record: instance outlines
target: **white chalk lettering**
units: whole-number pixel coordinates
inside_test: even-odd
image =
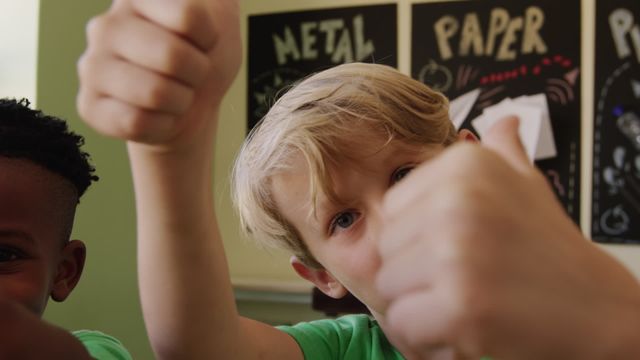
[[[543,26],[545,21],[545,16],[541,9],[537,7],[529,7],[525,14],[525,21],[523,38],[522,49],[522,53],[532,53],[534,52],[542,54],[547,52],[547,47],[540,35],[539,32]]]
[[[500,47],[496,56],[496,59],[500,61],[511,60],[515,60],[517,56],[517,52],[510,47],[517,41],[516,32],[521,30],[523,26],[523,21],[521,17],[517,17],[511,21],[503,38],[502,39]]]
[[[373,54],[375,47],[373,41],[365,38],[365,24],[363,15],[356,15],[352,20],[351,28],[347,27],[343,19],[330,19],[314,22],[304,22],[300,24],[299,33],[299,44],[290,26],[285,26],[282,36],[278,34],[272,34],[277,63],[284,66],[288,61],[309,60],[317,60],[322,52],[330,57],[331,61],[335,63],[362,61]],[[323,45],[319,39],[324,39]]]
[[[618,56],[621,59],[632,56],[631,46],[632,44],[639,63],[640,61],[640,25],[634,23],[633,15],[629,10],[623,9],[618,9],[610,14],[609,19],[611,30]],[[627,34],[629,37],[631,44],[627,42]]]
[[[452,16],[449,15],[441,17],[434,25],[434,28],[436,36],[438,46],[441,57],[443,60],[447,60],[453,57],[453,53],[450,46],[449,41],[450,38],[453,37],[458,30],[459,26],[458,21]]]
[[[545,21],[545,14],[539,7],[531,6],[525,10],[524,16],[520,16],[512,18],[504,8],[496,8],[491,11],[486,36],[476,13],[466,13],[461,24],[458,19],[451,15],[446,15],[437,20],[434,24],[434,30],[441,58],[446,61],[456,55],[461,57],[472,56],[495,56],[496,61],[505,61],[514,60],[520,54],[546,54],[548,50],[545,42],[540,33]],[[458,53],[454,54],[451,43],[458,41]]]
[[[353,24],[355,41],[356,57],[358,61],[362,61],[371,55],[374,51],[374,46],[372,40],[365,40],[364,35],[364,20],[361,14],[353,18]]]
[[[284,34],[284,40],[275,34],[272,35],[274,43],[277,60],[278,64],[281,65],[287,62],[287,56],[291,55],[295,61],[300,59],[300,52],[297,45],[294,35],[289,27],[285,27]]]
[[[302,46],[302,57],[305,59],[315,59],[318,55],[317,50],[312,47],[315,45],[317,39],[316,35],[311,32],[319,26],[316,22],[306,22],[301,24]]]
[[[510,17],[508,11],[503,8],[496,8],[491,11],[490,23],[488,33],[486,46],[485,55],[490,56],[493,54],[495,48],[496,38],[498,34],[502,34],[506,30],[509,23]]]
[[[343,62],[353,62],[353,52],[351,44],[350,34],[347,28],[342,33],[342,34],[338,42],[335,50],[331,58],[332,62],[336,63]]]
[[[483,55],[483,38],[478,16],[474,13],[470,13],[465,16],[462,32],[459,52],[460,56],[467,56],[470,51],[470,47],[473,45],[474,55],[479,56]]]
[[[335,19],[333,20],[327,20],[320,22],[319,30],[324,33],[326,37],[325,46],[325,53],[329,54],[333,52],[336,40],[336,31],[344,27],[344,21],[341,19]]]

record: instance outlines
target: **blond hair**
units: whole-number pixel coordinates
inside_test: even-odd
[[[301,154],[307,163],[310,174],[310,199],[315,207],[318,191],[322,191],[331,198],[332,191],[328,165],[344,155],[340,152],[342,144],[351,139],[365,135],[384,135],[388,141],[397,140],[407,144],[423,146],[436,144],[449,145],[456,140],[456,131],[448,116],[448,101],[443,95],[388,66],[362,63],[352,63],[334,67],[311,76],[293,87],[279,99],[247,138],[237,157],[232,176],[232,196],[240,217],[242,228],[259,242],[287,249],[307,265],[318,268],[322,267],[312,255],[296,230],[278,211],[272,194],[271,179],[274,175],[287,171],[294,155]]]

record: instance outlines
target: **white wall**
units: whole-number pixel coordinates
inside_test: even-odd
[[[35,104],[36,100],[37,55],[39,10],[40,0],[0,0],[0,97],[11,97],[20,98],[25,97]]]

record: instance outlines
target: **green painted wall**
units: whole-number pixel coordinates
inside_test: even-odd
[[[87,264],[81,282],[68,300],[62,304],[51,303],[45,316],[50,321],[69,329],[98,329],[121,339],[136,359],[153,359],[146,337],[139,305],[135,271],[135,220],[133,194],[124,146],[121,142],[101,137],[94,133],[79,120],[75,108],[75,98],[77,87],[76,63],[85,46],[85,24],[90,17],[108,7],[110,1],[41,0],[39,39],[37,105],[46,112],[66,118],[73,129],[86,136],[86,150],[91,154],[101,180],[92,187],[82,200],[78,210],[73,237],[86,241],[88,252]]]

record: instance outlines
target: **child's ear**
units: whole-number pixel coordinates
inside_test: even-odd
[[[51,293],[51,298],[56,301],[60,302],[65,300],[78,283],[84,267],[86,255],[86,249],[84,243],[78,240],[72,240],[66,244],[62,251],[61,257],[57,267],[57,271]]]
[[[477,142],[479,142],[479,140],[474,133],[467,129],[461,129],[458,133],[458,141]]]
[[[341,298],[347,295],[348,291],[330,272],[325,269],[318,269],[312,268],[306,265],[295,256],[292,256],[290,260],[291,265],[298,275],[314,284],[321,291],[328,296],[337,299]]]

